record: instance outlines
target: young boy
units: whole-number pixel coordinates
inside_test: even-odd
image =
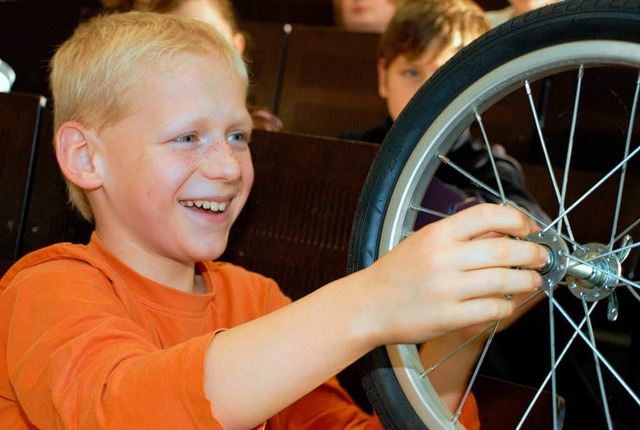
[[[99,17],[80,27],[53,57],[51,78],[55,112],[55,147],[59,164],[68,182],[71,201],[85,217],[95,220],[95,231],[88,245],[59,244],[30,254],[14,265],[0,282],[0,422],[7,428],[109,428],[318,429],[381,428],[378,420],[359,411],[331,376],[376,346],[391,343],[419,343],[471,324],[508,317],[514,306],[504,295],[532,292],[541,286],[541,276],[534,270],[515,270],[510,267],[541,268],[548,258],[541,246],[504,237],[485,239],[486,233],[523,237],[536,228],[519,212],[494,205],[481,205],[416,232],[372,266],[330,284],[292,304],[273,281],[229,264],[213,262],[224,250],[231,227],[248,196],[254,178],[249,149],[251,120],[245,106],[247,73],[237,52],[207,24],[170,15],[128,13]]]

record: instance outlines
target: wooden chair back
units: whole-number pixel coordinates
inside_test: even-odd
[[[44,97],[30,94],[12,93],[0,93],[0,257],[10,262],[15,260],[21,253],[22,243],[26,227],[26,221],[28,206],[32,187],[35,154],[38,147],[41,122],[46,101]]]
[[[277,100],[281,86],[289,32],[290,25],[257,21],[242,22],[242,31],[246,34],[247,44],[245,55],[247,61],[251,82],[248,100],[250,105],[263,107],[273,111],[277,109]]]
[[[277,113],[283,121],[285,131],[323,136],[337,136],[343,133],[364,131],[384,122],[387,116],[386,104],[377,94],[377,50],[379,34],[352,32],[330,27],[297,26],[293,25],[288,45],[281,93]]]

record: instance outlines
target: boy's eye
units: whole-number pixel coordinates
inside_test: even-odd
[[[413,69],[406,69],[405,71],[404,69],[403,75],[409,78],[415,78],[420,76],[420,74],[417,70]]]
[[[227,138],[228,141],[232,143],[248,143],[248,136],[243,132],[235,132],[230,134]]]
[[[185,134],[187,135],[183,135],[176,138],[175,141],[179,143],[193,143],[197,141],[197,136],[194,134]]]

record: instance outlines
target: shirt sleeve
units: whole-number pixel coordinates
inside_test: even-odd
[[[155,346],[151,338],[129,315],[124,306],[109,289],[109,281],[87,264],[70,263],[64,270],[23,276],[3,293],[0,311],[12,313],[6,327],[7,372],[17,398],[32,424],[41,429],[63,428],[67,429],[198,428],[219,429],[223,428],[212,415],[210,404],[204,394],[204,355],[213,333],[164,349]]]

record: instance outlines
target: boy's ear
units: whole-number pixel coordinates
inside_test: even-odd
[[[377,62],[378,80],[378,92],[380,97],[386,100],[388,96],[387,79],[387,66],[386,62],[383,58],[379,58]]]
[[[71,121],[62,124],[59,128],[56,134],[56,156],[62,172],[67,179],[82,189],[90,190],[102,186],[102,178],[98,162],[98,157],[95,151],[96,144],[94,134],[90,132],[83,126],[79,123]]]

